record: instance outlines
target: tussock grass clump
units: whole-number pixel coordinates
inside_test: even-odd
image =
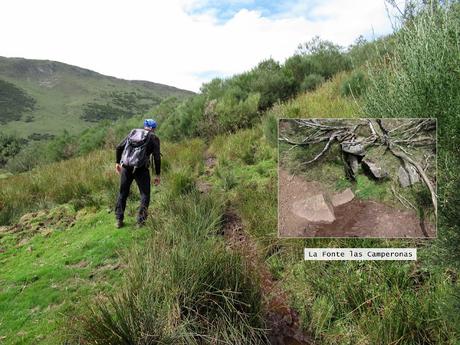
[[[191,192],[195,187],[195,183],[191,173],[189,169],[183,169],[176,171],[170,173],[166,182],[166,188],[168,192],[172,195],[177,196]]]
[[[238,254],[225,248],[223,241],[214,236],[219,231],[222,212],[222,203],[215,195],[204,196],[194,192],[180,197],[165,196],[162,203],[167,213],[150,224],[154,234],[145,248],[136,247],[132,253],[128,269],[126,283],[118,294],[106,301],[102,300],[93,307],[89,315],[83,319],[80,330],[81,344],[212,344],[218,342],[233,344],[260,344],[265,342],[264,325],[261,316],[261,294],[257,278],[248,269]]]

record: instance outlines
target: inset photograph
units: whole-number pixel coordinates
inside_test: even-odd
[[[395,238],[436,238],[437,203],[436,188],[436,137],[437,123],[435,118],[383,118],[379,119],[280,119],[278,123],[279,142],[278,193],[278,232],[280,237]]]

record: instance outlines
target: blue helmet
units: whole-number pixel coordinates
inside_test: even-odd
[[[144,122],[144,127],[152,128],[156,128],[157,126],[157,124],[155,120],[151,119],[145,119]]]

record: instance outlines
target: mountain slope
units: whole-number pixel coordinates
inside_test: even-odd
[[[180,98],[191,96],[192,92],[161,84],[145,81],[131,81],[103,75],[93,71],[58,62],[43,60],[33,60],[18,58],[8,58],[0,57],[0,123],[2,130],[9,132],[13,131],[26,138],[34,133],[45,134],[56,134],[65,129],[72,133],[77,133],[95,122],[106,119],[113,120],[123,116],[130,116],[147,112],[154,106],[160,103],[162,99],[173,96]]]

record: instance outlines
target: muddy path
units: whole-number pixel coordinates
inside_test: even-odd
[[[235,210],[228,208],[224,214],[222,232],[228,246],[240,253],[252,271],[259,275],[264,302],[266,322],[269,329],[269,344],[274,345],[314,345],[313,338],[301,330],[299,317],[297,312],[289,306],[288,297],[282,288],[279,282],[274,279],[263,257],[259,254],[256,243],[245,233],[242,221]],[[209,176],[213,174],[217,161],[215,157],[206,152],[204,157],[205,175]],[[203,193],[207,193],[213,188],[210,183],[197,181],[197,189]]]
[[[258,274],[260,278],[262,292],[264,297],[264,303],[266,311],[266,317],[267,325],[269,329],[269,343],[272,345],[309,345],[314,344],[312,337],[302,331],[300,324],[298,313],[288,305],[288,297],[280,285],[279,281],[275,281],[264,260],[260,255],[257,249],[256,243],[245,234],[241,220],[234,210],[228,209],[224,216],[223,234],[226,241],[231,248],[240,252],[252,270]]]
[[[435,227],[427,222],[421,222],[414,210],[402,210],[377,202],[368,200],[364,201],[356,198],[349,202],[334,208],[335,221],[328,224],[313,223],[293,213],[292,206],[294,202],[322,193],[327,194],[328,192],[320,183],[307,181],[300,177],[292,175],[280,168],[279,173],[279,234],[283,237],[355,237],[390,238],[419,238],[436,237]]]

